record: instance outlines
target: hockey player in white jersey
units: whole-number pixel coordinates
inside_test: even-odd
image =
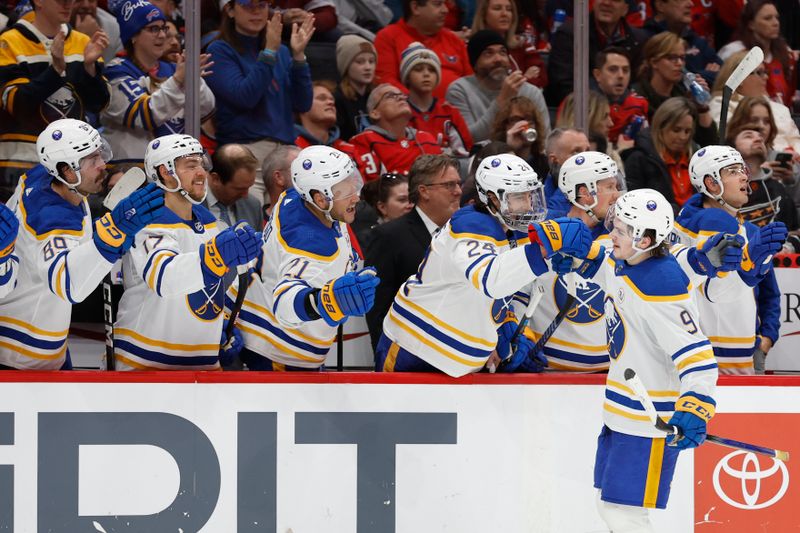
[[[573,296],[569,297],[566,279],[550,271],[539,277],[536,282],[544,287],[543,296],[530,321],[531,330],[537,339],[548,328],[564,307],[573,302],[563,315],[563,319],[543,348],[550,369],[563,371],[592,372],[608,370],[609,359],[606,343],[606,332],[603,320],[604,293],[600,286],[592,281],[578,278]],[[558,178],[558,187],[572,205],[566,216],[582,220],[590,230],[595,243],[608,246],[608,233],[604,226],[604,219],[608,211],[624,191],[624,179],[615,163],[608,155],[589,150],[570,157],[561,167]]]
[[[123,276],[125,291],[120,302],[114,330],[114,352],[117,370],[220,370],[220,360],[231,359],[241,347],[241,339],[225,350],[227,339],[224,334],[224,294],[223,277],[228,271],[256,259],[260,248],[260,236],[244,222],[219,232],[214,216],[201,204],[206,197],[209,162],[199,141],[188,135],[172,133],[149,142],[145,155],[145,169],[148,179],[165,192],[165,208],[159,217],[137,234],[135,246],[123,257]]]
[[[40,163],[24,174],[9,204],[21,224],[16,244],[16,254],[19,259],[16,288],[0,302],[0,365],[9,368],[50,370],[72,368],[66,340],[70,323],[72,304],[82,301],[95,289],[114,264],[130,246],[136,233],[163,210],[163,194],[156,187],[147,187],[134,193],[119,203],[115,209],[93,223],[86,197],[101,190],[110,150],[98,132],[88,124],[74,119],[63,119],[52,122],[37,138],[37,150]]]
[[[14,253],[19,226],[19,222],[13,212],[9,208],[4,205],[0,204],[0,298],[4,297],[12,291],[16,284],[16,279],[19,259]]]
[[[291,165],[292,187],[277,199],[275,211],[263,235],[263,264],[259,267],[260,280],[250,284],[240,315],[240,325],[246,346],[239,357],[252,370],[320,370],[335,339],[337,327],[351,316],[363,315],[373,305],[376,286],[379,282],[374,269],[366,268],[356,272],[356,255],[351,245],[346,224],[353,222],[362,182],[350,157],[334,148],[323,146],[311,146],[302,150]],[[237,288],[232,288],[228,306],[237,294]]]
[[[697,306],[691,295],[691,283],[676,259],[670,254],[665,240],[673,229],[673,212],[670,204],[659,192],[649,189],[640,189],[623,194],[609,212],[606,223],[612,244],[611,254],[585,263],[579,271],[604,289],[604,316],[610,360],[603,410],[604,426],[599,437],[593,484],[600,490],[598,504],[601,515],[614,533],[651,531],[647,508],[665,508],[679,450],[699,446],[705,439],[707,423],[715,413],[714,395],[718,373],[710,342],[699,327]],[[683,429],[683,439],[667,442],[664,433],[654,427],[637,397],[625,383],[624,371],[631,367],[651,389],[659,416],[671,417],[669,422]],[[713,277],[721,269],[735,269],[742,250],[731,246],[728,251],[734,258],[717,267],[701,258]]]
[[[529,369],[541,371],[545,363],[542,355],[528,353],[534,345],[521,335],[518,346],[509,346],[509,338],[517,326],[515,295],[519,292],[529,294],[532,282],[549,269],[544,259],[557,252],[585,257],[591,244],[591,236],[585,224],[579,220],[565,218],[543,221],[546,211],[543,188],[534,170],[523,159],[511,154],[501,154],[483,160],[477,170],[475,180],[479,198],[475,205],[461,208],[434,237],[418,271],[401,286],[383,324],[383,333],[376,350],[378,365],[385,371],[440,371],[456,378],[482,369],[494,350],[503,361],[502,369],[513,370],[524,363],[542,361]]]
[[[740,268],[728,278],[708,281],[699,287],[697,296],[700,315],[700,326],[712,343],[721,373],[738,374],[754,374],[753,353],[759,341],[757,334],[757,308],[753,288],[760,283],[775,284],[771,260],[772,255],[779,252],[787,235],[786,227],[778,221],[760,228],[748,222],[740,222],[737,211],[747,203],[749,192],[747,167],[738,151],[731,147],[711,145],[698,150],[691,159],[689,168],[691,180],[698,192],[689,199],[677,216],[673,239],[685,245],[699,245],[715,232],[737,234],[748,241]],[[730,313],[730,303],[735,301],[736,313]]]

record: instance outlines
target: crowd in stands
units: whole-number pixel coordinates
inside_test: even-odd
[[[799,41],[780,20],[787,7],[779,0],[592,0],[589,17],[589,108],[587,129],[575,129],[573,2],[562,0],[203,0],[199,92],[203,145],[213,158],[206,204],[217,219],[229,225],[241,218],[262,229],[281,193],[291,187],[290,166],[300,149],[316,144],[336,148],[352,158],[365,184],[352,229],[367,264],[375,266],[381,280],[373,309],[366,315],[375,347],[385,315],[398,288],[417,269],[432,236],[460,206],[475,199],[474,170],[484,157],[509,151],[526,160],[545,184],[548,207],[555,216],[567,215],[571,205],[556,186],[560,166],[573,155],[590,149],[608,154],[624,173],[627,189],[652,188],[663,194],[677,212],[695,192],[689,178],[689,162],[699,147],[724,143],[740,151],[749,169],[752,193],[742,216],[760,225],[779,219],[795,234],[800,228],[800,137],[794,116],[800,109],[797,68]],[[36,138],[52,121],[68,117],[85,121],[98,129],[113,149],[109,177],[143,164],[147,144],[161,135],[185,132],[184,107],[186,103],[185,0],[0,0],[0,202],[10,199],[22,174],[37,164]],[[718,140],[723,85],[747,51],[758,44],[764,51],[765,61],[743,81],[729,103],[726,138]],[[449,164],[431,155],[450,155]]]

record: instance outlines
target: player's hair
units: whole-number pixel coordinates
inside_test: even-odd
[[[238,169],[243,168],[250,170],[255,170],[258,165],[258,161],[249,148],[239,144],[226,144],[217,148],[211,157],[212,167],[212,172],[216,172],[220,176],[220,181],[224,184],[228,183]]]
[[[425,154],[415,160],[408,173],[409,187],[409,198],[412,203],[416,204],[419,200],[419,185],[429,185],[436,177],[440,175],[449,167],[459,170],[458,162],[453,158],[449,156],[441,154]]]
[[[666,239],[657,246],[650,251],[650,255],[653,257],[665,257],[670,254],[669,247]],[[654,229],[648,229],[643,232],[643,237],[649,237],[653,241],[655,240],[656,234]]]
[[[506,137],[506,132],[512,125],[508,120],[512,113],[515,108],[518,114],[528,119],[537,132],[543,132],[545,128],[541,115],[535,105],[529,98],[522,96],[515,96],[509,100],[508,104],[497,112],[490,136],[490,138],[496,141],[505,141]],[[540,134],[532,144],[531,152],[535,154],[541,153],[544,147],[544,138]]]
[[[272,176],[275,171],[290,171],[290,166],[287,162],[290,152],[295,151],[299,152],[300,148],[294,145],[281,145],[277,146],[270,152],[266,156],[262,164],[262,177],[267,191],[271,187]]]
[[[512,19],[509,28],[504,36],[508,50],[519,46],[516,34],[519,17],[515,0],[509,0],[512,12]],[[478,0],[473,20],[472,31],[473,34],[478,31],[486,29],[491,29],[486,26],[485,19],[491,0]]]
[[[770,104],[766,97],[762,96],[755,97],[746,97],[741,100],[728,123],[725,142],[730,146],[734,146],[735,139],[742,130],[749,129],[760,131],[760,127],[751,122],[752,109],[757,106],[762,106],[767,109],[770,126],[770,132],[769,136],[764,136],[764,143],[769,150],[773,149],[773,144],[777,134],[777,127]]]
[[[602,69],[607,61],[609,55],[615,54],[626,58],[630,66],[631,62],[630,53],[624,48],[617,46],[610,46],[598,52],[595,56],[594,68],[598,69]]]
[[[673,48],[678,44],[682,44],[685,50],[687,47],[686,43],[681,37],[674,33],[668,31],[664,31],[648,39],[643,49],[641,62],[638,73],[639,80],[649,82],[652,76],[653,71],[649,62],[659,60],[671,53]]]

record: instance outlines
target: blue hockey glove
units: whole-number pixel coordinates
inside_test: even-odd
[[[527,261],[532,272],[538,276],[539,276],[548,271],[547,265],[542,256],[541,247],[538,243],[530,243],[525,245],[525,252]]]
[[[98,250],[109,262],[113,262],[120,258],[131,246],[136,233],[161,215],[164,205],[164,195],[162,190],[152,183],[134,192],[122,201],[110,212],[95,221],[95,230],[93,234],[93,239]]]
[[[703,395],[691,393],[682,395],[676,403],[675,412],[668,423],[680,428],[683,433],[682,437],[673,436],[669,438],[667,444],[680,450],[697,447],[705,441],[707,433],[707,423],[715,415],[715,403],[713,399]]]
[[[320,291],[316,292],[316,310],[328,325],[335,326],[344,321],[350,316],[360,316],[367,312],[373,306],[375,295],[375,290],[380,282],[375,269],[368,267],[356,272],[351,272],[328,282]]]
[[[204,273],[220,278],[231,268],[248,262],[257,257],[261,241],[258,233],[245,224],[244,226],[239,225],[225,229],[209,241],[200,246],[201,265]]]
[[[743,250],[743,256],[740,270],[743,278],[760,278],[764,276],[772,268],[771,257],[780,251],[788,233],[786,226],[781,222],[774,222],[760,228],[753,235]]]
[[[224,319],[220,343],[219,358],[221,364],[226,365],[232,363],[234,359],[240,352],[244,346],[243,338],[238,328],[234,327],[232,333],[232,337],[230,340],[226,334],[229,322],[228,319]],[[231,339],[230,346],[227,345]]]
[[[15,243],[19,226],[19,222],[14,213],[9,208],[0,203],[0,264],[5,264],[10,258],[15,248]]]
[[[507,359],[511,353],[511,346],[510,341],[517,327],[516,321],[509,320],[500,325],[497,329],[498,340],[495,348],[499,358],[503,360]]]
[[[519,335],[511,345],[512,354],[505,359],[498,369],[501,372],[517,372],[538,373],[542,372],[547,365],[547,360],[541,351],[534,353],[535,343],[525,335]]]
[[[729,272],[737,269],[742,261],[744,238],[739,235],[719,233],[710,236],[700,247],[690,248],[687,252],[688,263],[696,273],[710,277],[715,277],[721,272]]]
[[[531,242],[541,244],[546,253],[546,257],[550,258],[555,252],[559,252],[580,258],[586,257],[592,244],[591,234],[587,226],[578,219],[562,217],[550,220],[546,220],[540,223],[531,224],[528,231]]]
[[[551,258],[551,266],[554,272],[560,276],[564,275],[571,272],[577,272],[582,278],[591,279],[596,274],[606,257],[604,247],[595,242],[591,246],[586,256],[586,259],[578,260],[577,267],[575,258],[559,253],[554,254]]]

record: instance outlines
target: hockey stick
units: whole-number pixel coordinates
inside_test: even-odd
[[[508,344],[512,345],[523,332],[530,320],[534,311],[543,297],[544,291],[544,287],[536,282],[534,289],[531,293],[529,300],[523,315],[516,328]],[[509,364],[511,357],[501,360],[498,368],[496,368],[492,365],[488,367],[490,373],[493,373]]]
[[[671,435],[675,435],[682,438],[682,429],[666,422],[659,416],[645,386],[633,370],[629,368],[624,371],[624,376],[634,393],[640,400],[644,408],[647,415],[654,424],[657,429]],[[788,462],[789,458],[789,452],[747,443],[714,435],[708,434],[706,440],[715,444],[735,449],[743,450],[772,457],[783,462]]]
[[[762,49],[758,46],[753,46],[733,71],[724,86],[719,123],[718,134],[720,144],[724,144],[727,124],[727,117],[730,99],[735,91],[747,76],[751,74],[764,60],[764,54]]]
[[[105,335],[105,370],[111,371],[115,369],[114,350],[114,314],[112,292],[112,283],[111,272],[104,277],[102,284],[103,302],[103,312]],[[138,189],[146,180],[146,175],[140,167],[133,167],[124,173],[119,180],[109,192],[103,202],[103,206],[111,212],[119,202]]]

